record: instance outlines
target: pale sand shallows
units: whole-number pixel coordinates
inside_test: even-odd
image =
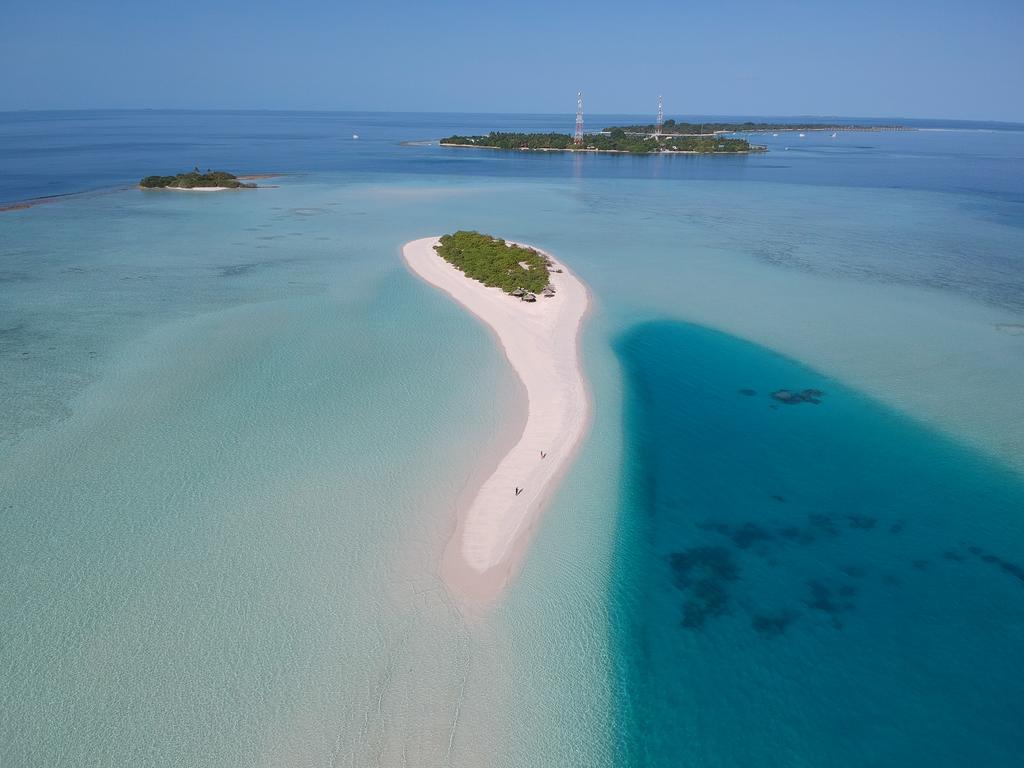
[[[168,186],[163,188],[177,191],[196,192],[211,192],[226,191],[234,188],[218,186],[210,187],[196,187],[188,188],[172,187]]]
[[[457,528],[445,552],[441,573],[449,588],[468,597],[487,599],[495,597],[509,581],[521,559],[532,525],[571,461],[588,425],[590,401],[580,365],[577,337],[590,300],[585,285],[549,255],[562,272],[550,274],[557,294],[552,298],[540,297],[531,305],[468,277],[434,252],[437,236],[413,241],[403,246],[404,259],[415,274],[442,290],[490,326],[498,338],[509,361],[525,387],[528,400],[526,423],[520,438],[485,481],[465,509],[459,510]],[[517,496],[516,487],[524,490]]]

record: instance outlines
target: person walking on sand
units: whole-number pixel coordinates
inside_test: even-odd
[[[540,451],[540,455],[541,459],[545,459],[547,454],[543,451]]]

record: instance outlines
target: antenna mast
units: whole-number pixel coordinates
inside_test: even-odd
[[[659,95],[658,100],[658,104],[656,126],[655,136],[657,137],[661,135],[663,127],[664,121],[663,96]]]
[[[583,142],[583,128],[584,124],[583,117],[583,96],[582,92],[578,92],[577,97],[577,108],[575,125],[574,144],[577,146],[581,146]]]

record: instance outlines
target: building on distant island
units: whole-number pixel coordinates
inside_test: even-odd
[[[606,152],[637,154],[667,153],[690,154],[736,154],[766,151],[765,147],[750,144],[746,139],[725,136],[726,130],[709,135],[681,135],[663,131],[668,124],[664,120],[663,98],[659,95],[657,124],[634,131],[635,125],[628,128],[611,128],[595,133],[584,133],[583,94],[581,90],[577,95],[577,109],[573,135],[558,133],[522,133],[493,131],[487,135],[466,136],[455,135],[439,140],[442,146],[487,148],[507,150]]]
[[[574,137],[574,142],[575,146],[579,147],[583,145],[584,131],[583,102],[583,95],[581,90],[577,95],[577,108]]]
[[[768,151],[766,146],[754,144],[740,134],[792,131],[872,131],[911,130],[902,126],[894,125],[814,123],[780,123],[728,122],[692,123],[664,118],[664,98],[659,95],[655,123],[646,125],[611,126],[595,133],[584,133],[583,94],[581,90],[577,95],[576,126],[572,135],[560,133],[522,133],[493,131],[486,135],[467,136],[455,135],[440,139],[441,146],[485,148],[504,150],[537,151],[607,152],[635,154],[744,154]]]

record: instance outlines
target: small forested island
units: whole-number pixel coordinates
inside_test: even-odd
[[[244,182],[234,175],[223,171],[209,171],[202,173],[197,168],[192,171],[171,176],[164,176],[154,175],[145,177],[140,181],[139,186],[146,189],[166,188],[179,189],[224,189],[255,188],[257,184]]]
[[[581,143],[577,144],[573,136],[560,133],[526,133],[492,132],[485,136],[464,136],[456,135],[440,139],[441,146],[478,147],[512,150],[612,152],[635,154],[648,154],[661,152],[694,154],[741,153],[766,151],[765,147],[750,144],[747,140],[708,133],[689,136],[656,134],[652,132],[631,132],[622,128],[613,128],[606,132],[585,135]]]
[[[629,134],[657,134],[663,136],[701,136],[709,134],[762,132],[823,131],[831,132],[848,131],[905,131],[914,129],[899,125],[864,124],[860,125],[821,123],[795,123],[745,122],[740,123],[714,122],[696,123],[684,122],[668,119],[659,127],[653,124],[621,126],[605,128],[605,133],[621,130]]]
[[[550,269],[557,271],[550,259],[534,249],[508,243],[504,240],[474,231],[461,230],[452,234],[443,235],[435,249],[438,255],[468,276],[488,286],[498,287],[510,295],[529,301],[535,300],[535,294],[541,293],[549,297],[554,295],[554,290],[550,283]]]

